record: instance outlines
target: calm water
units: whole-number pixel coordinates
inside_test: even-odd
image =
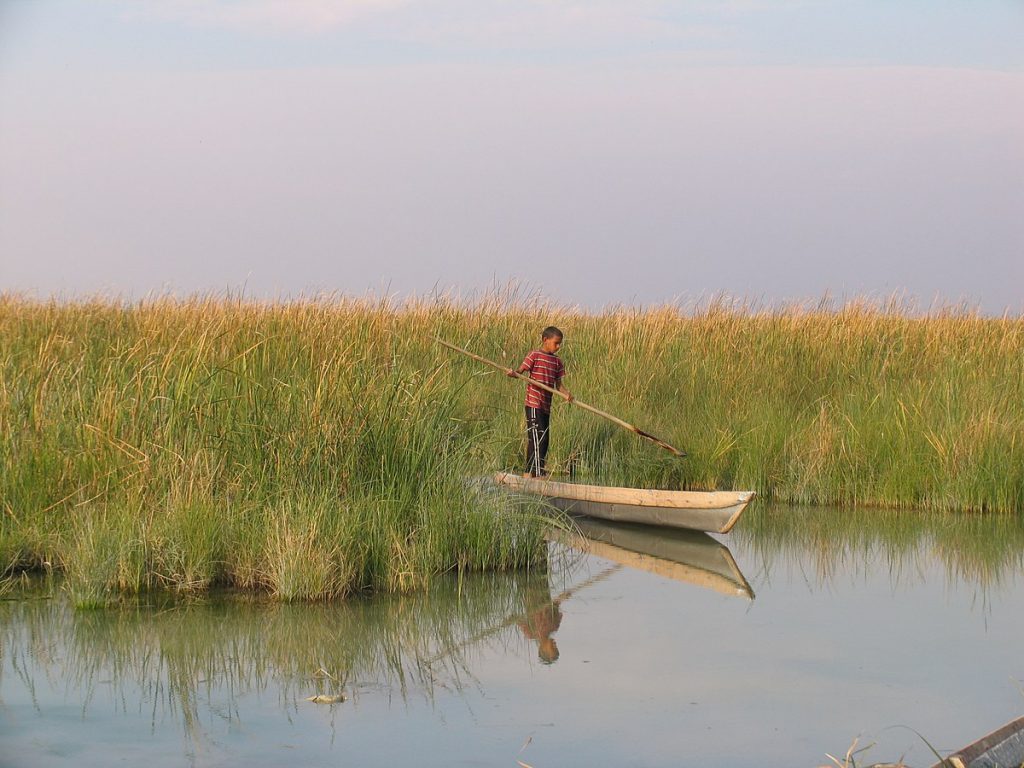
[[[904,757],[911,766],[929,766],[936,759],[910,726],[941,750],[954,750],[1024,712],[1024,527],[1019,521],[762,507],[727,537],[645,536],[642,531],[605,528],[587,531],[600,540],[584,555],[567,543],[552,544],[552,573],[451,580],[423,595],[330,605],[284,606],[238,596],[181,604],[150,603],[102,611],[74,612],[51,586],[0,602],[0,766],[72,765],[329,766],[605,766],[820,766],[852,745],[876,745],[856,758],[859,765]],[[307,696],[343,694],[347,701],[315,704]]]

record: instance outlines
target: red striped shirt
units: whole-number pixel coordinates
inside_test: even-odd
[[[539,350],[533,350],[526,357],[520,367],[520,371],[525,373],[538,382],[557,389],[564,374],[564,364],[558,356]],[[537,408],[546,412],[550,411],[552,398],[552,394],[528,383],[525,402],[526,407]]]

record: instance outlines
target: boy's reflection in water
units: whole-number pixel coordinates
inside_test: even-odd
[[[516,622],[525,637],[538,642],[538,657],[542,663],[553,664],[559,657],[559,651],[556,642],[551,636],[560,626],[562,615],[560,608],[560,600],[553,599],[545,583],[543,590],[531,589],[526,598],[527,614]]]
[[[622,568],[622,564],[613,564],[575,586],[565,590],[556,596],[552,597],[548,579],[544,577],[530,580],[523,596],[524,613],[509,620],[504,626],[508,626],[514,621],[525,637],[538,642],[538,657],[543,664],[552,664],[559,658],[560,652],[552,635],[559,629],[563,615],[560,608],[561,604],[577,592],[605,579]]]

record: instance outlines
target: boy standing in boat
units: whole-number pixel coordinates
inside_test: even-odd
[[[550,417],[552,393],[528,383],[525,402],[527,447],[527,457],[525,477],[546,477],[545,462],[550,436]],[[507,375],[514,378],[518,374],[524,374],[536,381],[559,391],[571,401],[573,397],[563,385],[564,366],[557,354],[563,340],[563,333],[555,326],[548,326],[541,334],[542,345],[528,354],[517,370],[508,370]]]

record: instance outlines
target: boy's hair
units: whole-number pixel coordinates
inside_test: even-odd
[[[542,340],[554,337],[563,338],[564,336],[561,330],[554,326],[547,326],[542,332],[541,336]]]

